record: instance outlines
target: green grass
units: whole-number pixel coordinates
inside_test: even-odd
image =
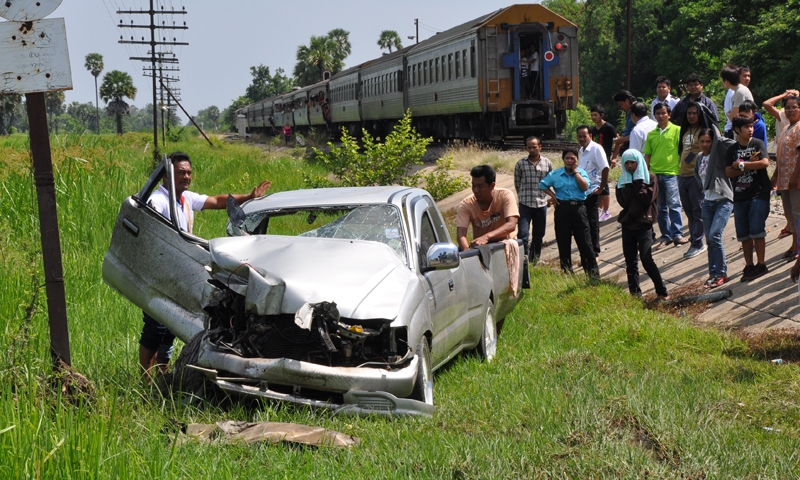
[[[699,328],[685,320],[648,310],[613,284],[589,285],[581,276],[567,277],[544,266],[532,270],[532,288],[504,325],[495,361],[488,365],[469,355],[460,356],[435,375],[436,415],[428,419],[349,418],[280,404],[234,401],[186,406],[179,397],[165,399],[140,383],[136,360],[142,313],[104,284],[99,271],[121,200],[141,188],[151,161],[145,135],[54,137],[53,144],[73,365],[97,385],[91,400],[69,402],[50,383],[47,322],[34,187],[23,137],[0,139],[5,166],[0,175],[0,266],[4,274],[0,290],[1,350],[0,370],[0,478],[641,478],[796,478],[799,474],[800,379],[796,364],[773,365],[758,358],[736,335]],[[273,158],[254,146],[227,145],[211,148],[201,140],[189,139],[173,147],[188,151],[194,160],[195,192],[247,191],[265,177],[273,181],[273,191],[302,188],[302,173],[313,167],[295,158]],[[170,419],[186,423],[224,420],[281,421],[323,426],[360,437],[362,444],[347,451],[274,445],[175,444]],[[224,211],[197,214],[196,233],[207,238],[224,234]]]

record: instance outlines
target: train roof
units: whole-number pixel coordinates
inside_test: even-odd
[[[523,23],[516,20],[512,22],[506,21],[509,19],[517,19],[536,18],[543,22],[558,20],[559,26],[569,25],[570,26],[578,26],[562,16],[543,6],[538,4],[516,4],[511,6],[500,9],[439,33],[411,47],[412,52],[418,49],[423,49],[427,46],[437,44],[479,29],[486,25],[491,24],[492,20],[496,18],[506,23]]]

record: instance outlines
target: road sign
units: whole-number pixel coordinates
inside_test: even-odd
[[[7,0],[0,3],[0,17],[4,18],[10,21],[24,22],[41,19],[52,13],[62,2],[62,0]]]
[[[18,94],[72,89],[72,82],[64,18],[59,18],[20,22],[0,22],[0,94]]]

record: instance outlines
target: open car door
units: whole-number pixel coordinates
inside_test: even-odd
[[[200,305],[203,289],[210,277],[205,268],[209,263],[209,254],[206,241],[180,230],[177,223],[174,182],[169,182],[172,221],[166,219],[147,204],[150,195],[160,182],[166,171],[172,172],[172,162],[165,156],[162,163],[151,176],[138,194],[125,199],[115,224],[110,245],[104,259],[102,271],[104,281],[122,295],[165,326],[180,339],[186,342],[203,330],[206,314]]]

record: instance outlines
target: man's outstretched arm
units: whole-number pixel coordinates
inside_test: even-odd
[[[249,194],[231,194],[235,200],[240,205],[246,201],[264,196],[266,192],[270,187],[272,183],[268,180],[266,180],[253,189],[253,191]],[[220,195],[209,196],[206,200],[203,206],[203,210],[210,209],[225,209],[227,205],[227,200],[228,194],[218,194]]]

